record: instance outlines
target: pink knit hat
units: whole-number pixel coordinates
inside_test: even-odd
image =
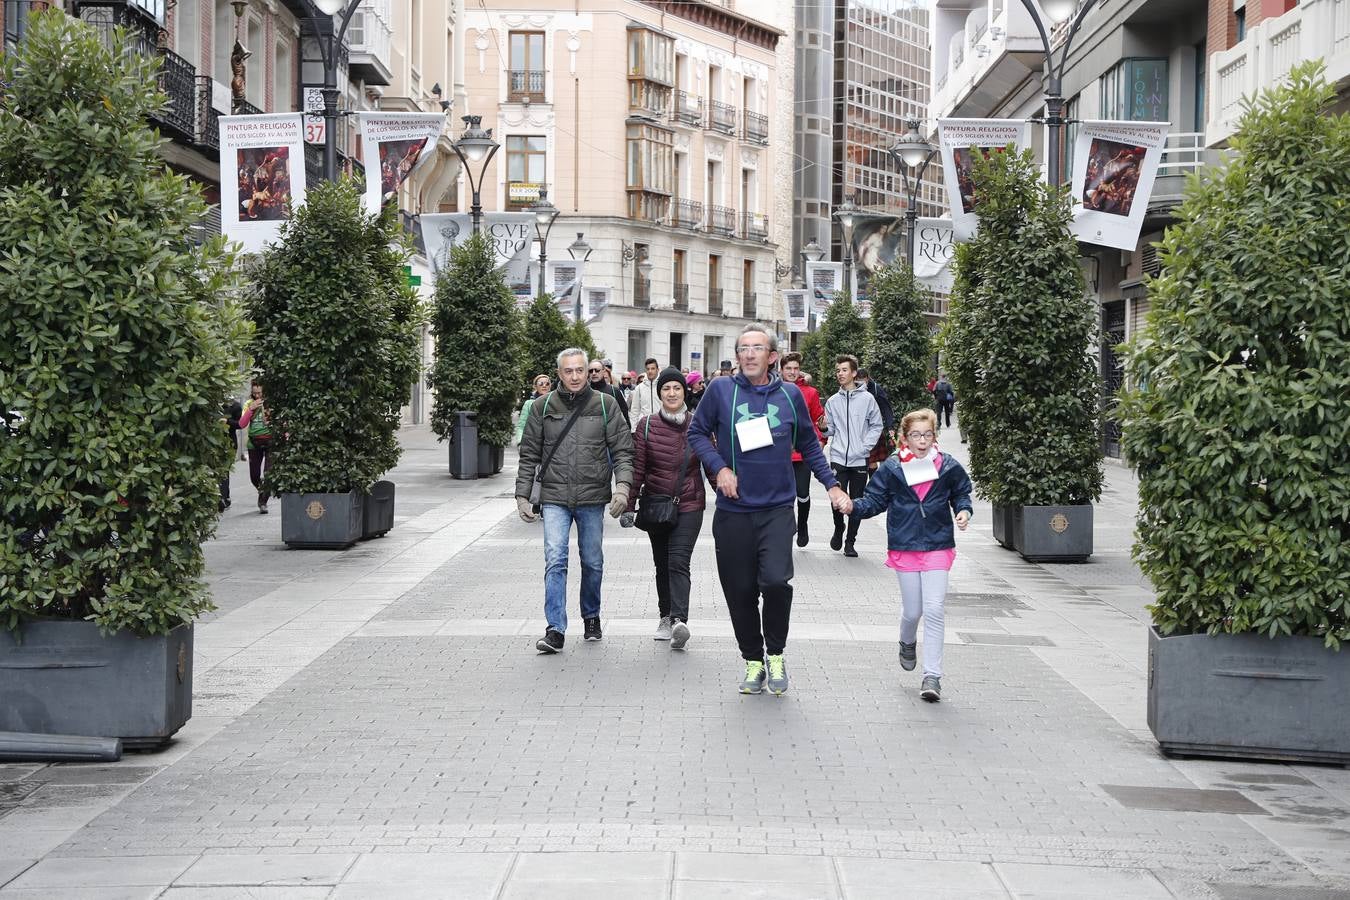
[[[702,377],[701,373],[695,371],[689,373],[686,377],[686,384],[691,387],[701,381]]]

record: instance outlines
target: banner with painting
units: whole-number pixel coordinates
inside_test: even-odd
[[[978,223],[972,175],[975,154],[989,155],[994,152],[1002,152],[1010,145],[1018,152],[1028,148],[1030,140],[1030,125],[1027,120],[1007,119],[943,119],[938,122],[939,148],[943,164],[944,182],[948,194],[955,240],[966,241],[976,233]]]
[[[487,212],[482,215],[482,227],[492,244],[497,267],[504,270],[508,284],[517,296],[532,295],[531,280],[531,251],[534,239],[534,216],[530,213]],[[439,213],[419,215],[420,226],[427,257],[436,273],[449,267],[450,250],[471,235],[471,215],[466,213]]]
[[[806,266],[806,278],[811,297],[811,311],[818,316],[823,316],[837,295],[843,288],[843,263],[824,261],[818,262],[808,262]]]
[[[582,281],[585,262],[580,260],[563,260],[555,261],[549,260],[547,264],[545,284],[560,312],[569,319],[574,319],[578,301],[581,295]]]
[[[950,294],[954,279],[951,264],[954,254],[954,233],[951,219],[919,217],[917,221],[915,248],[914,270],[917,281],[923,286],[936,293]]]
[[[244,252],[261,252],[270,244],[278,240],[282,226],[304,202],[306,194],[302,116],[297,113],[219,117],[220,158],[222,167],[221,192],[222,231],[226,237],[240,244]],[[237,172],[234,178],[227,177],[231,167]]]
[[[1070,229],[1075,236],[1088,243],[1130,251],[1136,248],[1160,163],[1169,127],[1167,122],[1086,121],[1081,123],[1075,143],[1072,186],[1073,218]]]
[[[809,304],[811,291],[804,289],[791,289],[781,291],[787,312],[787,323],[789,332],[800,333],[809,331]]]
[[[366,167],[365,204],[367,211],[377,215],[384,203],[396,198],[401,185],[424,163],[435,155],[435,143],[445,126],[445,115],[441,113],[415,113],[359,112],[358,118],[362,141],[362,157]]]

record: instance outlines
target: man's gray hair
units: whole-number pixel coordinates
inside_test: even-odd
[[[587,353],[584,349],[574,347],[570,347],[561,351],[557,357],[557,367],[561,369],[563,359],[570,357],[579,355],[583,358],[585,367],[589,364]]]
[[[769,347],[772,352],[777,352],[778,348],[777,335],[772,329],[762,323],[756,322],[752,322],[743,328],[738,338],[739,344],[739,337],[751,332],[758,332],[766,335],[769,343]]]

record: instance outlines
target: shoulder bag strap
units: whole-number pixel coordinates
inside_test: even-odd
[[[578,403],[577,407],[567,421],[554,446],[540,467],[537,478],[542,479],[543,475],[566,437],[584,409],[585,403]],[[548,399],[544,405],[544,414],[548,410]],[[541,412],[541,418],[545,415]],[[541,426],[541,437],[542,435],[542,424]]]

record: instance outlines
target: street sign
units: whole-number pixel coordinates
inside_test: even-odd
[[[321,116],[305,115],[304,120],[304,134],[306,143],[320,145],[325,143],[325,119]],[[307,112],[313,110],[322,110],[324,105],[322,88],[316,87],[305,87],[303,93],[304,99],[303,110]]]

